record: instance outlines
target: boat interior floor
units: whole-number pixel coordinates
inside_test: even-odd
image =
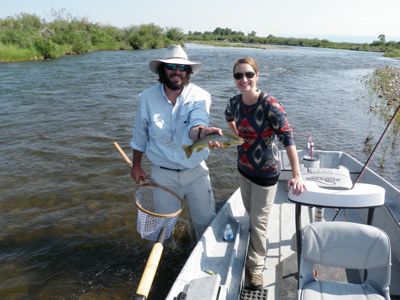
[[[253,290],[243,289],[241,293],[240,300],[267,300],[268,290],[264,289],[265,290]]]
[[[295,204],[289,202],[288,198],[287,181],[279,181],[277,194],[274,203],[270,212],[268,227],[268,251],[263,272],[264,288],[267,292],[267,299],[271,300],[286,299],[284,300],[297,299],[297,262],[295,233]],[[318,266],[316,268],[317,276],[322,279],[329,279],[347,282],[357,283],[361,281],[360,272],[356,270],[329,268]],[[392,299],[400,299],[400,263],[392,256],[392,262],[390,294],[392,295]],[[359,214],[352,213],[352,210],[340,210],[335,220],[340,221],[347,221],[361,223],[367,222],[360,219]],[[301,216],[302,227],[310,223],[312,216],[313,209],[303,205]],[[324,208],[323,220],[333,220],[337,210]]]

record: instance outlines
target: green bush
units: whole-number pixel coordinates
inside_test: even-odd
[[[40,37],[35,40],[34,45],[35,48],[40,55],[45,59],[56,58],[62,55],[58,46],[58,45],[51,40],[46,38],[45,38]]]
[[[134,50],[139,49],[151,48],[154,49],[159,48],[166,47],[173,43],[183,43],[184,35],[180,29],[176,28],[171,28],[165,31],[159,26],[155,25],[152,23],[138,26],[133,26],[127,30],[127,42]]]
[[[136,32],[131,32],[128,37],[128,42],[132,49],[136,50],[141,49],[144,47],[145,43],[145,37]]]
[[[89,34],[85,31],[81,30],[77,31],[73,34],[73,39],[71,44],[72,46],[72,51],[76,54],[80,54],[89,52],[91,49],[92,45]]]
[[[169,28],[168,30],[167,28],[166,37],[170,40],[176,41],[180,41],[184,40],[185,36],[185,35],[180,28]]]
[[[180,28],[170,28],[166,30],[159,26],[152,23],[121,29],[109,25],[105,26],[91,23],[86,18],[78,19],[72,17],[63,10],[59,11],[53,11],[54,20],[50,22],[46,22],[35,15],[21,14],[14,17],[8,17],[4,19],[0,19],[0,44],[9,45],[11,50],[7,50],[7,57],[17,57],[19,61],[23,56],[28,60],[35,56],[35,59],[42,58],[46,59],[55,58],[67,54],[77,54],[86,53],[93,50],[143,49],[148,48],[159,48],[166,47],[173,43],[183,43],[185,35]],[[20,49],[30,49],[26,51],[17,51],[18,47]]]

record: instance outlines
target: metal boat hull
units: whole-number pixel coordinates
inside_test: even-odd
[[[192,252],[173,285],[166,299],[174,300],[181,293],[187,295],[187,299],[239,299],[244,280],[244,267],[249,237],[249,218],[242,203],[239,189],[237,189],[221,209]],[[278,184],[278,191],[269,217],[268,234],[269,243],[264,272],[264,286],[267,291],[265,299],[296,299],[296,276],[297,266],[295,256],[295,248],[294,204],[288,201],[287,181],[291,176],[290,164],[285,151],[281,151],[282,172]],[[400,226],[388,207],[387,203],[393,203],[400,200],[400,190],[368,168],[358,182],[376,185],[385,189],[385,205],[375,208],[372,225],[380,228],[387,232],[391,241],[393,261],[392,272],[391,294],[400,296],[400,269],[399,265],[400,251]],[[349,170],[350,180],[354,182],[362,169],[363,165],[348,154],[338,151],[315,151],[314,155],[319,157],[319,168],[334,170],[344,167]],[[361,223],[367,223],[368,208],[346,210],[340,214],[337,219]],[[228,222],[239,225],[239,233],[236,237],[236,242],[223,242],[223,229]],[[302,222],[303,227],[313,220],[313,213],[315,209],[303,207]],[[307,171],[306,162],[302,159],[308,155],[307,151],[302,150],[297,153],[305,176]],[[324,208],[324,220],[331,220],[337,211],[333,208]]]

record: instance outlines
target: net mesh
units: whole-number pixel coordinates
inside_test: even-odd
[[[138,208],[137,229],[142,238],[153,241],[157,241],[160,232],[163,227],[166,227],[166,239],[170,237],[178,217],[182,209],[182,201],[177,195],[163,187],[152,184],[144,184],[138,188],[135,194],[136,204]]]

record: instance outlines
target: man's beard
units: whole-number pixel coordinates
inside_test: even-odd
[[[166,86],[172,90],[179,90],[183,89],[185,85],[189,82],[189,76],[187,75],[180,75],[181,81],[181,83],[176,83],[172,82],[170,78],[168,77],[165,78],[165,82],[164,82]],[[174,76],[176,74],[171,74],[171,76]]]

